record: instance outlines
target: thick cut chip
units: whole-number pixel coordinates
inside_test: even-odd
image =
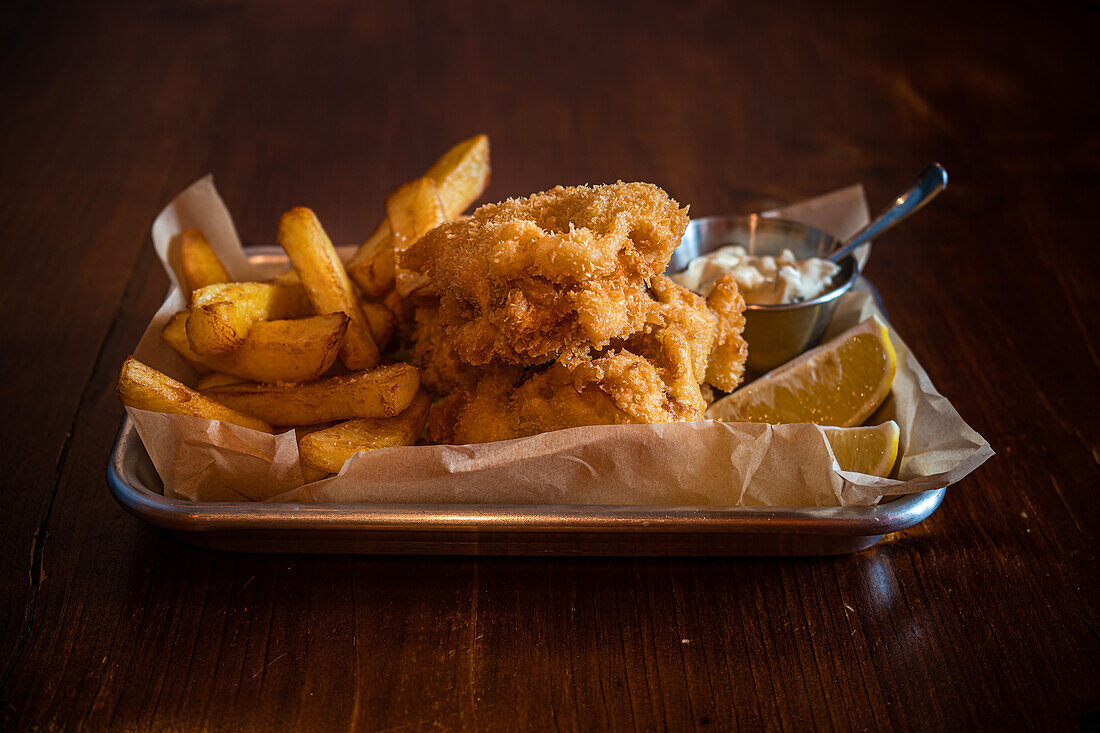
[[[369,237],[348,262],[347,267],[348,273],[365,294],[376,297],[382,295],[393,286],[395,277],[394,262],[394,250],[391,229],[387,219],[375,229]]]
[[[421,238],[403,254],[400,265],[427,274],[440,297],[440,318],[460,359],[475,366],[497,361],[526,366],[582,357],[643,328],[648,282],[663,270],[687,226],[687,211],[652,183],[620,183],[605,186],[558,188],[527,197],[481,206],[468,221],[443,223]]]
[[[174,315],[162,330],[162,338],[189,363],[203,371],[211,370],[262,383],[297,383],[311,381],[323,375],[335,361],[349,320],[342,312],[291,320],[257,321],[238,349],[222,354],[202,355],[191,350],[186,328],[194,315],[184,311]]]
[[[357,452],[413,444],[424,428],[431,400],[425,392],[419,392],[407,408],[397,416],[389,418],[361,418],[342,423],[326,429],[312,432],[299,439],[299,450],[302,461],[308,465],[332,473],[338,472],[347,460]]]
[[[173,315],[164,326],[161,333],[162,338],[170,347],[174,349],[187,364],[202,375],[206,375],[213,370],[205,362],[208,357],[197,354],[191,346],[187,333],[187,324],[191,315],[190,311],[182,311]]]
[[[376,344],[382,350],[392,337],[396,329],[396,320],[392,311],[381,303],[364,296],[360,301],[360,305],[367,320]],[[308,311],[300,315],[310,315],[313,311],[297,272],[292,269],[277,275],[271,283],[290,288],[300,294],[301,299]]]
[[[118,395],[124,404],[137,409],[199,417],[230,423],[260,431],[272,432],[271,426],[264,421],[229,407],[190,388],[137,360],[131,356],[127,358],[122,367],[118,385]]]
[[[271,320],[312,314],[311,304],[301,286],[291,281],[276,280],[271,282],[245,282],[213,284],[199,289],[194,294],[194,305],[202,305],[220,302],[245,302],[258,320],[265,319]]]
[[[448,220],[456,218],[481,196],[488,185],[491,171],[489,139],[487,135],[479,134],[457,144],[440,157],[427,172],[426,176],[434,181],[439,191],[439,196]]]
[[[393,313],[398,324],[401,330],[412,327],[414,320],[417,303],[409,299],[401,298],[396,289],[392,289],[382,297],[381,302]]]
[[[208,285],[192,293],[192,317],[188,319],[187,334],[192,347],[196,353],[205,355],[226,353],[240,347],[255,323],[261,320],[274,320],[298,317],[310,314],[312,309],[301,288],[290,284],[278,283],[245,282]]]
[[[223,265],[201,231],[193,228],[185,231],[181,234],[180,257],[186,287],[189,294],[202,287],[232,281]]]
[[[428,276],[401,266],[401,254],[429,231],[446,220],[443,206],[435,184],[430,178],[424,177],[403,185],[386,199],[387,215],[391,230],[395,255],[395,281],[398,294],[404,298],[416,291],[425,289],[429,284]]]
[[[371,369],[379,363],[380,354],[347,274],[331,242],[314,213],[309,208],[297,207],[285,213],[280,220],[278,230],[278,242],[287,253],[317,314],[343,312],[350,319],[340,354],[343,362],[348,369]]]
[[[441,156],[424,175],[436,184],[446,220],[454,219],[481,196],[488,184],[491,170],[489,140],[486,135],[480,134],[457,144]],[[377,297],[382,295],[393,287],[395,275],[394,262],[394,244],[389,222],[384,221],[352,257],[348,264],[348,271],[352,278],[366,294]]]
[[[277,426],[301,426],[336,420],[344,420],[362,417],[393,417],[408,407],[419,387],[419,374],[416,368],[407,364],[396,364],[365,372],[355,372],[298,385],[271,385],[251,384],[229,385],[208,390],[209,396],[234,408],[260,417]]]
[[[361,298],[360,305],[367,320],[375,341],[380,349],[384,349],[395,333],[397,323],[395,314],[385,305]]]

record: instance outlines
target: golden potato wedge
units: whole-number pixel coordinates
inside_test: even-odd
[[[342,313],[330,313],[300,319],[263,321],[257,322],[239,349],[225,356],[228,363],[220,370],[255,381],[268,384],[309,382],[322,376],[337,358],[349,323],[348,317]],[[210,361],[210,366],[217,367],[220,362]]]
[[[182,357],[185,362],[199,373],[204,374],[211,372],[211,368],[204,363],[204,357],[194,352],[187,336],[186,326],[190,315],[190,311],[182,311],[173,315],[163,328],[161,333],[162,339]]]
[[[202,367],[202,371],[214,370],[252,381],[271,384],[308,382],[318,378],[326,372],[336,359],[348,324],[348,318],[342,312],[291,320],[258,321],[254,324],[238,349],[222,354],[201,355],[191,350],[187,327],[194,314],[184,311],[174,315],[162,330],[162,338],[190,364]]]
[[[305,483],[310,483],[326,477],[331,473],[322,469],[300,462],[299,464]],[[295,428],[296,440],[299,441],[307,435],[311,433],[331,427],[334,423],[330,422],[326,422],[311,426],[303,426]]]
[[[171,347],[191,366],[202,373],[206,373],[212,370],[203,363],[203,356],[198,354],[191,348],[187,333],[187,325],[191,312],[184,310],[176,313],[171,317],[163,328],[161,333],[162,339]]]
[[[340,353],[343,363],[350,369],[371,369],[379,363],[380,354],[347,273],[331,242],[314,213],[309,208],[297,207],[285,213],[280,219],[277,236],[278,242],[287,253],[300,278],[309,299],[318,314],[342,312],[350,318]]]
[[[490,153],[488,136],[481,134],[463,141],[454,146],[438,159],[424,175],[436,184],[446,219],[454,219],[481,196],[488,184],[490,176]],[[392,288],[394,281],[394,252],[389,223],[385,220],[371,235],[350,260],[347,267],[350,276],[366,294],[377,297]]]
[[[394,282],[394,257],[393,242],[388,219],[378,226],[366,241],[355,253],[347,264],[347,272],[366,295],[378,297],[391,288]]]
[[[396,317],[385,305],[364,299],[360,299],[360,305],[367,320],[375,341],[380,349],[384,349],[395,333],[397,324]]]
[[[132,357],[127,358],[121,369],[118,386],[118,395],[124,404],[139,409],[199,417],[226,422],[261,431],[272,432],[271,426],[266,422],[234,409],[191,389]]]
[[[430,178],[436,183],[447,220],[456,218],[480,197],[489,184],[491,168],[489,139],[487,135],[479,134],[457,144],[441,156],[426,173],[426,177]]]
[[[247,307],[241,304],[227,301],[192,307],[192,317],[187,320],[187,335],[192,348],[195,352],[205,355],[215,355],[229,352],[240,347],[255,321],[247,312]]]
[[[197,290],[194,295],[194,305],[201,305],[229,301],[245,301],[257,314],[257,319],[273,320],[283,318],[298,317],[314,314],[311,303],[300,282],[292,278],[285,278],[267,282],[234,282],[208,285]]]
[[[180,254],[182,269],[188,294],[204,286],[221,283],[229,283],[231,279],[221,262],[200,230],[192,228],[185,231],[181,234]]]
[[[187,332],[192,347],[196,353],[204,355],[225,353],[240,348],[254,323],[261,320],[274,320],[299,317],[313,313],[303,289],[290,284],[247,282],[209,285],[197,290],[192,294],[192,317],[188,319]]]
[[[391,231],[395,256],[395,286],[400,296],[404,297],[418,291],[425,292],[431,283],[425,274],[402,267],[401,254],[429,231],[446,220],[444,210],[435,184],[430,178],[424,177],[403,185],[386,199],[386,209]]]
[[[382,302],[394,315],[400,329],[411,328],[415,322],[415,305],[410,299],[403,299],[394,289],[387,292],[382,298]]]
[[[391,417],[403,411],[413,399],[419,387],[419,374],[416,368],[407,364],[397,364],[372,370],[325,378],[311,383],[284,386],[253,384],[227,385],[210,389],[205,394],[236,409],[259,416],[276,426],[304,426],[332,420],[343,420],[361,417]]]
[[[360,418],[341,423],[323,430],[315,431],[301,437],[298,444],[301,461],[306,465],[331,473],[337,473],[347,460],[357,452],[389,447],[413,444],[422,431],[432,399],[424,392],[418,392],[408,407],[394,418]]]

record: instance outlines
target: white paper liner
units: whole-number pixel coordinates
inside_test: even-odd
[[[900,457],[893,478],[883,479],[840,470],[820,427],[807,424],[774,426],[710,421],[671,424],[579,427],[508,441],[466,446],[407,446],[356,454],[336,476],[304,485],[294,432],[272,435],[229,424],[127,408],[170,497],[199,501],[349,502],[724,506],[736,505],[821,506],[871,505],[881,498],[939,488],[957,482],[994,454],[987,442],[964,422],[947,399],[940,395],[900,337],[890,329],[899,362],[891,396],[868,424],[894,419],[901,431]],[[247,261],[225,206],[208,175],[188,188],[167,206],[153,225],[153,242],[174,286],[134,351],[138,359],[191,386],[199,376],[162,341],[159,333],[171,315],[185,306],[176,271],[179,233],[190,227],[200,227],[234,279],[265,279],[274,274]],[[864,226],[869,216],[861,186],[854,186],[768,214],[800,220],[843,238]],[[829,329],[834,334],[879,311],[867,293],[851,292],[842,298]]]

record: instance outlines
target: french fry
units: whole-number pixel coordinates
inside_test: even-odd
[[[229,301],[245,301],[255,313],[258,320],[296,317],[313,314],[312,305],[300,283],[288,278],[269,282],[238,282],[215,284],[203,287],[194,293],[194,305],[201,305]]]
[[[223,265],[200,230],[192,228],[181,233],[180,255],[185,284],[189,294],[202,287],[214,284],[231,282],[231,280]]]
[[[250,415],[240,412],[189,388],[137,360],[132,356],[127,358],[121,369],[118,386],[118,395],[124,404],[139,409],[198,417],[230,423],[260,431],[272,432],[272,427],[267,423]]]
[[[278,228],[278,242],[287,253],[300,278],[309,299],[317,313],[343,312],[350,319],[340,353],[343,363],[350,369],[371,369],[379,363],[380,354],[346,271],[331,242],[314,213],[306,207],[295,207],[281,217]]]
[[[415,321],[415,309],[414,304],[407,299],[402,299],[394,288],[385,294],[382,299],[382,303],[393,313],[398,323],[401,328],[411,328]]]
[[[460,215],[475,201],[480,197],[489,184],[491,170],[489,139],[487,135],[479,134],[455,145],[436,161],[426,173],[436,184],[446,217],[449,221]]]
[[[303,462],[299,462],[299,466],[302,472],[305,483],[309,483],[319,480],[328,476],[330,472],[312,466]],[[326,429],[332,427],[333,423],[326,422],[311,426],[300,426],[295,429],[295,433],[296,441],[300,442],[304,437],[313,432]]]
[[[481,134],[463,141],[454,146],[436,161],[425,175],[436,184],[446,220],[454,219],[481,196],[488,184],[490,176],[490,153],[488,136]],[[395,273],[394,268],[392,233],[388,221],[383,221],[348,262],[348,272],[364,293],[376,297],[381,296],[393,286]]]
[[[223,372],[246,380],[269,384],[309,382],[325,374],[336,358],[348,324],[347,318],[342,312],[291,320],[257,321],[239,348],[223,354],[201,355],[191,350],[188,335],[188,324],[195,314],[184,311],[173,315],[162,331],[162,339],[193,366],[198,365],[205,371]]]
[[[394,253],[392,235],[387,219],[375,229],[367,240],[356,252],[347,264],[347,269],[351,277],[365,294],[376,297],[382,295],[393,286],[395,274],[394,267]]]
[[[347,460],[357,452],[389,447],[413,444],[423,429],[432,399],[424,392],[418,392],[408,407],[394,418],[361,418],[347,421],[326,429],[310,432],[299,439],[299,451],[302,463],[329,473],[337,473]]]
[[[396,317],[391,310],[383,304],[360,298],[360,305],[367,320],[376,344],[383,350],[395,333],[397,324]]]
[[[254,324],[261,320],[277,320],[310,314],[312,310],[303,290],[292,285],[277,283],[247,282],[216,284],[203,287],[192,293],[192,317],[188,319],[187,334],[195,353],[206,355],[226,353],[240,347]]]
[[[193,350],[204,355],[215,355],[232,351],[240,347],[255,320],[248,316],[246,307],[241,304],[227,301],[193,307],[192,316],[187,323],[187,334]]]
[[[186,363],[202,375],[209,374],[213,370],[203,362],[207,358],[198,354],[192,349],[187,334],[186,327],[190,315],[190,311],[182,311],[173,315],[165,325],[161,331],[162,340],[175,350]]]
[[[297,385],[276,385],[244,384],[215,387],[205,392],[209,397],[241,411],[256,415],[277,426],[305,426],[328,421],[367,417],[391,417],[400,413],[410,404],[419,387],[419,371],[409,364],[397,364],[363,372],[355,372]]]
[[[386,199],[386,209],[392,235],[395,258],[395,285],[399,295],[405,297],[418,290],[423,292],[431,284],[426,275],[403,267],[401,263],[401,254],[429,231],[445,221],[445,214],[436,185],[431,178],[424,177],[403,185]]]

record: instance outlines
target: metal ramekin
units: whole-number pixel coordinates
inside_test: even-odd
[[[819,343],[841,296],[848,291],[859,277],[859,267],[854,256],[849,255],[838,263],[840,268],[829,291],[813,299],[791,304],[771,305],[747,304],[744,336],[749,346],[747,367],[754,373],[763,373],[783,364]],[[839,244],[834,237],[818,229],[801,223],[753,214],[748,216],[715,216],[691,220],[665,271],[670,274],[684,270],[692,259],[727,245],[740,245],[753,255],[778,255],[784,249],[790,249],[797,258],[818,257],[824,258]]]

